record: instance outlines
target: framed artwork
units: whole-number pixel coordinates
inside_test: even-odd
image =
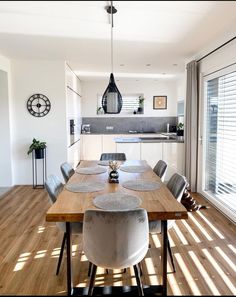
[[[167,96],[153,96],[153,109],[167,109]]]

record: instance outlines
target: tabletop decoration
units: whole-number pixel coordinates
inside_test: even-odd
[[[145,172],[150,169],[148,166],[142,165],[133,165],[129,166],[125,165],[123,166],[122,167],[121,165],[120,170],[130,173],[141,173]]]
[[[114,193],[108,193],[96,196],[93,200],[93,204],[97,207],[106,210],[130,210],[138,207],[141,205],[142,201],[139,197],[132,195],[124,193],[118,192]]]
[[[108,160],[100,160],[100,162],[99,160],[97,164],[103,166],[109,166],[109,162],[111,161]]]
[[[76,169],[76,173],[80,174],[91,175],[95,174],[99,174],[107,172],[107,170],[108,169],[97,166],[94,166],[92,167],[82,167],[82,168],[80,167]]]
[[[118,169],[120,166],[120,164],[116,161],[109,161],[109,170],[110,168],[109,177],[109,183],[119,183],[119,179],[118,181],[119,176]]]

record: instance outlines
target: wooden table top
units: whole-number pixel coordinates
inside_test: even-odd
[[[46,214],[46,221],[61,222],[82,222],[85,210],[90,209],[97,209],[93,204],[93,198],[101,194],[115,192],[120,192],[138,196],[142,200],[142,204],[138,207],[147,209],[149,220],[156,220],[187,219],[188,217],[187,211],[185,207],[175,199],[164,183],[161,183],[161,187],[159,189],[152,191],[134,191],[122,187],[122,183],[128,180],[142,179],[146,179],[150,181],[157,181],[161,182],[159,177],[154,173],[151,167],[148,168],[150,169],[143,173],[129,173],[119,170],[119,184],[112,184],[108,182],[108,171],[105,173],[93,175],[86,175],[75,173],[70,179],[68,183],[75,183],[91,181],[105,182],[105,189],[101,191],[89,193],[79,193],[71,192],[65,189],[60,193],[56,202],[51,206]],[[79,167],[96,166],[98,161],[81,161]],[[124,165],[147,165],[146,161],[138,161],[126,161]],[[108,169],[108,166],[101,166],[103,167]]]

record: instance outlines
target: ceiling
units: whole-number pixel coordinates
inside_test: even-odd
[[[114,26],[113,30],[114,40],[114,71],[116,77],[147,78],[171,78],[183,72],[187,60],[213,46],[217,46],[236,35],[236,1],[112,1],[118,11],[114,16]],[[77,72],[81,78],[85,80],[89,77],[106,77],[111,70],[111,52],[110,48],[111,36],[111,27],[110,20],[105,8],[111,2],[107,1],[0,1],[0,53],[10,58],[23,59],[66,60],[73,70]]]

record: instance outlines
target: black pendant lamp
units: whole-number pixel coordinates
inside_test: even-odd
[[[116,13],[117,11],[113,6],[113,1],[111,1],[111,6],[107,6],[107,12],[112,15],[111,16],[111,71],[109,83],[103,95],[102,100],[102,106],[105,113],[110,114],[119,114],[122,108],[122,97],[115,83],[115,81],[113,73],[113,13]]]

